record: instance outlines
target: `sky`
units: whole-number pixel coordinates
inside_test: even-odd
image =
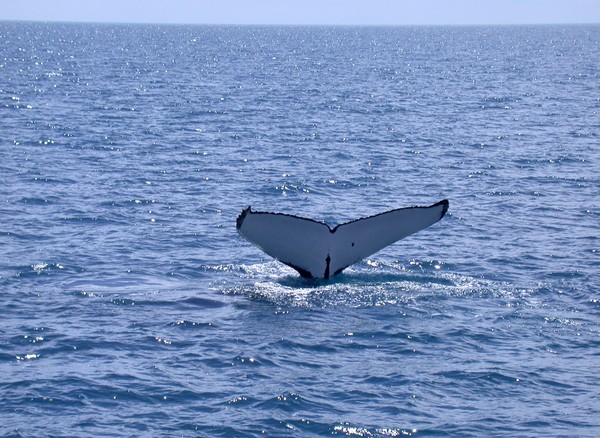
[[[92,22],[160,23],[213,24],[269,24],[292,25],[301,24],[324,25],[441,25],[514,24],[600,23],[600,0],[0,0],[0,20]]]

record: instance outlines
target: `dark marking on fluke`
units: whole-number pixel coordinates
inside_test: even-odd
[[[242,210],[236,221],[236,227],[240,235],[274,258],[296,270],[303,278],[320,278],[327,279],[340,273],[347,267],[373,254],[389,245],[437,222],[447,213],[449,206],[448,200],[443,200],[429,206],[420,206],[400,208],[337,225],[333,228],[326,224],[312,219],[281,213],[257,212],[252,211],[250,206]]]

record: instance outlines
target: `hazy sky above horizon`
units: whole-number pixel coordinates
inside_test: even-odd
[[[293,24],[420,25],[448,24],[452,25],[495,24],[600,23],[600,0],[251,0],[20,0],[0,0],[0,20],[101,22],[155,23],[224,24]]]

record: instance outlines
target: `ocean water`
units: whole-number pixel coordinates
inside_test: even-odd
[[[266,27],[0,23],[0,436],[15,436],[597,436],[600,426],[600,77],[600,26],[436,27]],[[243,208],[296,214],[336,224],[402,206],[429,205],[447,197],[451,209],[441,223],[388,247],[327,282],[306,281],[239,237],[234,221]]]

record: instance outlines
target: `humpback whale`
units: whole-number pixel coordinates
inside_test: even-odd
[[[327,279],[342,272],[347,267],[377,252],[390,244],[428,227],[443,218],[449,207],[449,200],[443,200],[432,205],[401,208],[340,224],[332,228],[323,222],[287,214],[252,211],[250,206],[243,210],[236,220],[236,227],[240,235],[272,257],[296,270],[303,277],[308,278]]]

